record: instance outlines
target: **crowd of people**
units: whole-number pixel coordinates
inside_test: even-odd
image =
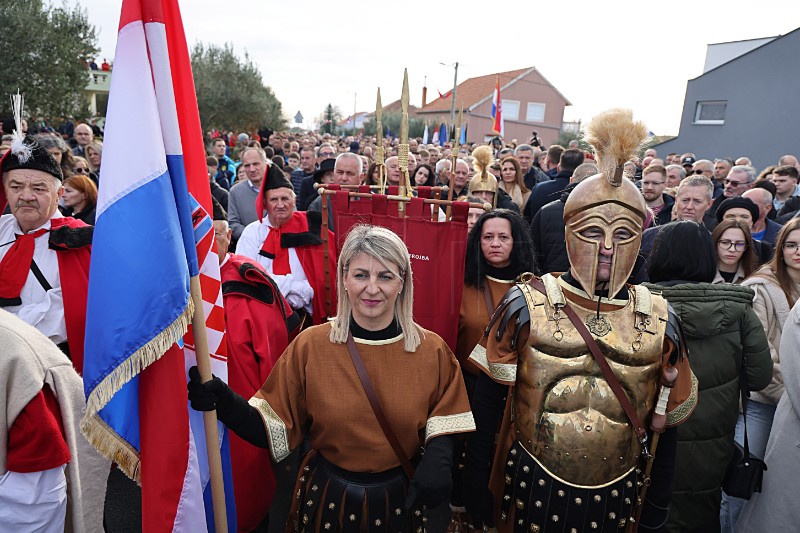
[[[501,531],[618,531],[634,524],[641,531],[688,532],[790,530],[800,517],[788,498],[799,468],[790,458],[799,429],[797,343],[800,336],[800,164],[794,155],[777,156],[775,165],[756,170],[747,157],[699,159],[692,153],[659,155],[654,147],[641,151],[638,124],[622,121],[630,138],[623,147],[608,145],[600,119],[587,130],[588,147],[514,143],[427,144],[410,138],[406,182],[397,139],[261,130],[255,134],[207,131],[207,166],[222,277],[230,378],[202,383],[195,369],[190,371],[189,398],[195,410],[213,410],[237,436],[231,445],[239,531],[280,531],[288,521],[298,531],[463,531],[496,527]],[[22,155],[11,134],[1,136],[2,184],[8,205],[0,223],[0,335],[24,365],[0,380],[0,391],[24,375],[24,394],[0,409],[0,482],[17,490],[0,490],[0,529],[39,523],[60,531],[69,520],[77,530],[100,531],[102,495],[79,482],[106,464],[80,445],[72,413],[82,409],[69,388],[80,385],[78,374],[63,373],[55,383],[40,370],[68,363],[81,372],[88,263],[104,146],[91,125],[78,123],[69,133],[45,129],[23,138],[31,156]],[[433,187],[440,198],[471,202],[457,340],[454,348],[413,321],[414,281],[407,245],[388,229],[357,225],[338,248],[332,202],[316,191],[320,184],[380,186],[379,146],[385,151],[386,186]],[[721,488],[736,445],[744,443],[745,421],[739,405],[741,378],[752,393],[746,409],[749,451],[767,462],[762,491],[748,500],[727,496]],[[270,466],[293,461],[297,485]],[[48,509],[32,517],[26,500]],[[80,465],[65,483],[64,464]],[[46,340],[61,350],[38,350]]]

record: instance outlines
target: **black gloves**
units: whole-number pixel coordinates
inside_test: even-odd
[[[244,440],[258,447],[267,448],[268,443],[265,425],[258,411],[220,379],[214,375],[209,382],[202,383],[197,366],[192,366],[189,371],[190,380],[187,385],[188,395],[192,408],[198,411],[210,411],[216,409],[218,418],[222,422]]]
[[[484,525],[494,527],[493,497],[488,487],[494,449],[495,435],[504,410],[508,387],[497,383],[482,373],[478,377],[473,395],[472,409],[477,431],[467,435],[466,458],[463,474],[463,500],[472,524],[479,528]]]
[[[410,483],[405,504],[406,510],[410,510],[414,507],[420,505],[432,508],[437,506],[449,498],[452,487],[452,465],[455,437],[451,435],[444,435],[431,439]]]

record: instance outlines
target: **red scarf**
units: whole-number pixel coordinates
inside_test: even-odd
[[[289,261],[289,247],[282,246],[281,239],[282,235],[303,233],[309,231],[307,219],[304,212],[295,211],[289,219],[279,227],[268,227],[269,232],[263,244],[259,254],[273,260],[272,273],[276,275],[285,275],[291,273]]]
[[[49,231],[48,229],[42,228],[32,233],[18,235],[16,240],[11,246],[6,254],[0,262],[0,301],[6,305],[21,305],[20,294],[25,283],[32,263],[35,247],[35,239]]]
[[[285,275],[291,273],[288,249],[281,246],[281,228],[269,227],[267,236],[261,249],[261,254],[273,260],[272,267],[273,274],[278,275]]]

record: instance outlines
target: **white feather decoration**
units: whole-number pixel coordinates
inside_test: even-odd
[[[11,151],[22,164],[26,163],[32,155],[32,150],[30,146],[24,142],[25,136],[22,130],[22,113],[24,102],[24,96],[20,94],[18,89],[17,95],[11,95],[11,103],[13,116],[15,123],[15,129],[13,132],[13,138],[11,146]]]

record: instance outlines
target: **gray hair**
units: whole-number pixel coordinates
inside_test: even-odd
[[[744,173],[747,177],[746,182],[751,183],[755,181],[756,175],[756,170],[752,166],[746,165],[736,165],[731,168],[730,173],[736,172],[737,173]]]
[[[714,186],[710,179],[701,175],[692,175],[682,181],[678,187],[676,198],[680,196],[685,187],[706,187],[707,191],[707,200],[711,201],[713,197],[713,192]]]
[[[450,159],[445,158],[437,161],[435,169],[435,174],[439,175],[446,165],[450,164],[452,168]]]
[[[240,152],[239,156],[239,160],[242,161],[245,154],[249,151],[254,151],[258,152],[263,162],[267,163],[267,159],[265,151],[259,146],[250,146],[245,148]]]
[[[36,134],[34,137],[41,146],[47,150],[51,148],[55,148],[59,149],[62,153],[66,153],[69,149],[67,145],[60,136],[59,137],[47,134]]]
[[[329,337],[332,343],[343,344],[347,341],[352,307],[344,283],[351,262],[359,255],[363,253],[377,260],[388,269],[395,271],[403,281],[403,288],[395,303],[395,316],[404,334],[404,349],[408,352],[415,352],[419,346],[424,335],[423,330],[413,321],[413,277],[408,249],[398,235],[383,227],[367,225],[357,225],[349,233],[340,251],[337,269],[337,286],[338,296],[337,315],[333,321]]]
[[[682,165],[676,164],[671,164],[666,167],[667,172],[668,171],[677,169],[678,170],[680,175],[680,179],[683,180],[686,176],[686,170]]]
[[[363,161],[360,156],[352,152],[343,152],[336,157],[334,169],[338,166],[339,161],[342,159],[354,159],[358,161],[358,171],[359,177],[363,172]]]
[[[574,171],[570,181],[572,183],[578,183],[584,179],[591,176],[598,174],[599,170],[596,164],[589,162],[580,164]]]
[[[707,159],[701,159],[696,161],[693,165],[693,168],[695,168],[699,165],[706,166],[708,170],[713,171],[714,167],[714,163],[711,161]]]
[[[519,152],[524,151],[534,152],[534,148],[531,145],[527,144],[519,144],[514,151],[515,156],[519,154]]]

